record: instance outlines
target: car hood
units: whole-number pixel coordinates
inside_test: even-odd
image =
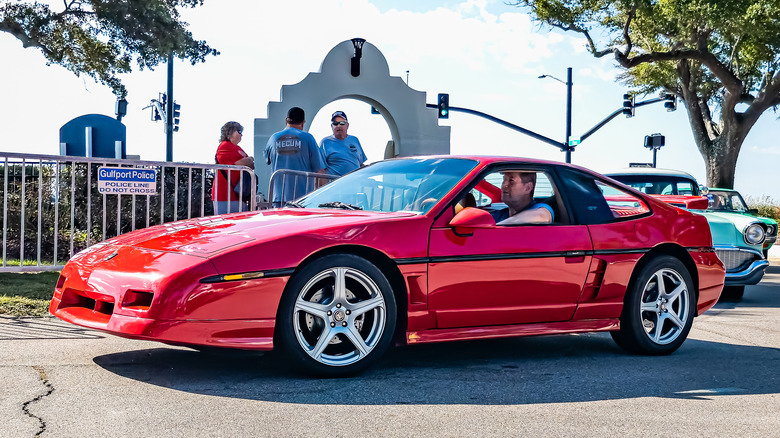
[[[155,226],[116,237],[104,243],[114,245],[123,245],[157,251],[186,253],[195,256],[208,257],[218,252],[249,243],[277,239],[294,234],[313,232],[325,233],[332,229],[406,217],[413,217],[417,214],[407,212],[385,213],[323,209],[278,209],[232,214],[187,220]]]
[[[747,216],[737,213],[695,211],[706,217],[710,226],[712,236],[714,245],[724,245],[744,247],[750,247],[756,249],[760,249],[762,245],[749,245],[744,241],[743,234],[744,230],[752,223],[759,222],[756,218]]]

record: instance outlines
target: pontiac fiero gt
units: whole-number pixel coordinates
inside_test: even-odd
[[[165,224],[128,233],[90,247],[73,257],[62,271],[49,310],[63,320],[121,336],[178,345],[278,351],[290,365],[311,374],[340,376],[358,373],[380,357],[390,345],[581,332],[609,332],[620,346],[633,353],[657,355],[673,353],[686,339],[694,318],[716,304],[724,284],[724,268],[714,251],[706,218],[671,206],[586,169],[565,164],[517,158],[433,156],[381,161],[342,177],[280,209],[229,214]],[[497,225],[490,212],[501,208],[502,174],[515,171],[536,173],[535,200],[549,204],[554,213],[553,224]]]

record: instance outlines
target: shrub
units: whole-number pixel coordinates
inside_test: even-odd
[[[746,201],[749,208],[758,210],[758,216],[767,217],[780,221],[780,202],[777,201],[766,195],[759,197],[747,196]]]

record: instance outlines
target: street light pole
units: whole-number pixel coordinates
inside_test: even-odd
[[[166,113],[165,127],[166,137],[166,161],[173,161],[173,54],[172,52],[168,55],[167,64],[167,90]]]
[[[565,156],[565,163],[571,163],[571,156],[572,148],[570,144],[571,131],[572,101],[572,69],[570,66],[567,70],[567,98],[566,121],[566,132],[565,145],[566,149]]]
[[[571,153],[574,148],[570,145],[571,131],[572,94],[572,69],[570,66],[567,70],[567,81],[565,82],[554,76],[544,74],[539,76],[539,78],[551,78],[567,86],[567,97],[565,137],[565,141],[561,150],[565,152],[565,163],[571,163]]]

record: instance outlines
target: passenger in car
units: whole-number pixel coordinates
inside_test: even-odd
[[[497,225],[503,225],[537,223],[545,224],[554,222],[554,213],[552,207],[544,203],[534,201],[533,197],[536,183],[536,172],[529,172],[511,171],[502,173],[503,177],[501,197],[502,201],[507,204],[506,208],[491,213],[496,221]]]

